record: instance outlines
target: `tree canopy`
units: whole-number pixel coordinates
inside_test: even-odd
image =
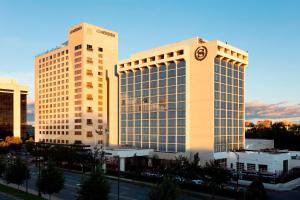
[[[22,161],[20,157],[16,157],[16,159],[9,162],[5,172],[5,180],[9,183],[13,183],[19,185],[23,184],[24,181],[30,178],[30,176],[28,168],[26,164]]]
[[[108,199],[108,195],[110,191],[110,186],[107,181],[105,177],[103,175],[102,170],[99,169],[95,171],[92,171],[91,175],[86,179],[83,179],[81,185],[81,186],[78,192],[78,196],[77,199],[80,200],[97,200],[101,199],[102,200],[106,200]]]
[[[152,189],[148,195],[149,200],[178,200],[179,198],[179,190],[177,186],[172,180],[170,177],[165,177],[161,183],[154,187]]]
[[[53,193],[58,193],[62,188],[63,190],[65,179],[64,181],[64,177],[62,171],[55,167],[53,163],[54,162],[48,162],[48,166],[46,168],[42,169],[40,177],[37,181],[37,186],[41,192],[49,194],[50,198]]]

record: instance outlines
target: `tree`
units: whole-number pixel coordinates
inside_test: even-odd
[[[31,154],[34,152],[35,147],[35,143],[32,137],[30,137],[29,140],[26,141],[25,146],[27,152]]]
[[[10,149],[15,150],[16,150],[16,151],[21,149],[22,140],[18,137],[13,137],[15,136],[9,137],[9,136],[5,138],[5,141],[8,145]]]
[[[102,200],[106,200],[108,199],[108,195],[110,191],[110,186],[104,176],[102,170],[96,169],[98,170],[92,171],[92,172],[90,176],[86,179],[83,179],[81,185],[79,192],[78,190],[78,195],[77,200],[96,200],[100,199]]]
[[[22,161],[20,157],[15,157],[17,158],[9,163],[5,173],[5,179],[7,182],[8,183],[13,183],[18,185],[18,188],[26,180],[30,178],[29,170],[27,166],[24,161]]]
[[[54,193],[58,193],[62,188],[63,190],[65,180],[62,172],[54,166],[53,162],[49,161],[48,164],[48,166],[46,168],[42,169],[40,178],[37,181],[37,186],[41,192],[46,193],[49,195],[49,199],[51,199],[51,195]]]
[[[6,169],[6,164],[3,160],[3,157],[0,157],[0,177],[3,175]]]
[[[230,175],[229,171],[224,168],[219,166],[218,162],[215,160],[214,160],[207,163],[206,164],[204,168],[204,173],[208,175],[208,181],[211,187],[212,186],[214,188],[220,188],[226,183],[230,180]]]
[[[246,199],[253,200],[262,200],[266,199],[266,192],[264,187],[262,181],[261,181],[258,179],[254,180],[249,186],[246,194]]]
[[[179,198],[179,190],[177,186],[172,180],[170,177],[165,177],[161,183],[154,187],[152,189],[148,195],[149,200],[178,200]]]

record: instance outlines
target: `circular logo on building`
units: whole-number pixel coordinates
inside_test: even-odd
[[[199,61],[201,61],[205,59],[207,55],[208,51],[206,47],[205,46],[202,46],[198,47],[195,51],[195,59]]]

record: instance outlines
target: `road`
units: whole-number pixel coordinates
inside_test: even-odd
[[[15,198],[11,197],[4,193],[1,193],[0,191],[0,199],[3,200],[15,200]]]
[[[123,182],[125,181],[120,181],[120,200],[143,200],[147,199],[147,195],[150,191],[150,187],[133,183]],[[52,195],[61,199],[67,199],[69,200],[76,199],[77,192],[79,188],[78,184],[79,184],[81,179],[81,175],[79,174],[72,173],[68,172],[64,172],[65,180],[65,188],[59,193],[54,195]],[[117,200],[118,198],[117,181],[115,180],[108,179],[111,189],[109,196],[109,199],[113,200]],[[29,188],[37,190],[36,186],[35,186],[37,178],[38,178],[38,172],[36,169],[32,169],[31,172],[31,178],[28,183]],[[188,194],[181,194],[181,199],[184,200],[195,200],[200,199],[191,196]]]
[[[297,189],[289,191],[272,191],[268,190],[267,193],[267,194],[269,198],[269,199],[274,200],[299,200],[300,198],[300,187],[297,188]]]

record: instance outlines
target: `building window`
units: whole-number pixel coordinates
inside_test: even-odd
[[[237,162],[237,171],[244,171],[244,163]]]
[[[93,49],[92,45],[87,44],[87,50],[89,51],[93,51]]]
[[[92,119],[87,119],[87,125],[92,125],[93,124]]]
[[[93,98],[92,94],[87,94],[87,100],[93,100]]]
[[[255,164],[249,163],[247,163],[247,171],[255,171],[256,169]]]
[[[93,61],[91,57],[87,57],[87,63],[89,64],[93,64]]]
[[[91,70],[87,70],[86,73],[88,76],[93,76],[93,71]]]
[[[77,45],[76,47],[75,45],[75,50],[78,50],[82,48],[82,46],[81,45]]]
[[[81,129],[82,128],[81,125],[75,125],[75,129]]]
[[[92,131],[87,131],[86,134],[87,137],[93,137]]]
[[[103,52],[103,48],[99,47],[98,50],[99,52]]]
[[[75,131],[75,135],[81,135],[81,131]]]
[[[266,165],[258,165],[259,172],[267,172],[268,170],[268,166]]]
[[[87,112],[93,112],[92,107],[87,107]]]

